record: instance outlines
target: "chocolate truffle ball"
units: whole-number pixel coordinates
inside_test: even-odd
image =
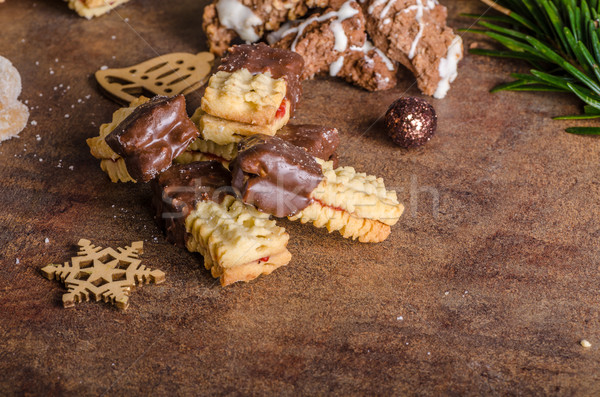
[[[386,131],[395,144],[405,148],[416,147],[424,144],[434,135],[437,125],[437,116],[433,107],[426,101],[422,99],[414,97],[405,97],[397,100],[390,106],[385,116],[385,125]]]

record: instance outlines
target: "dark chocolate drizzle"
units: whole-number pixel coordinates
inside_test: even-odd
[[[238,145],[238,155],[229,166],[232,171],[232,186],[239,191],[244,202],[254,205],[260,210],[278,217],[290,216],[307,207],[311,202],[310,194],[319,184],[323,178],[322,168],[306,150],[285,141],[280,138],[260,134],[245,138]]]
[[[173,97],[156,96],[150,101],[138,107],[106,137],[106,143],[120,156],[124,159],[128,172],[135,180],[147,182],[166,169],[172,164],[173,159],[183,152],[192,141],[199,136],[199,131],[187,115],[184,95],[178,95]]]
[[[235,195],[231,186],[231,173],[217,161],[204,161],[181,165],[174,165],[168,170],[152,181],[153,197],[153,204],[156,211],[156,220],[164,228],[167,240],[177,245],[184,246],[188,236],[185,225],[185,218],[195,209],[197,202],[211,200],[220,203],[226,195]]]
[[[308,124],[302,125],[287,125],[277,132],[277,136],[286,141],[296,146],[302,147],[310,154],[326,161],[331,160],[336,160],[334,154],[339,144],[339,134],[337,129],[323,126]]]
[[[222,58],[221,64],[217,70],[231,72],[241,69],[246,69],[253,74],[270,72],[273,78],[278,79],[283,77],[286,81],[287,85],[286,98],[290,103],[290,115],[293,115],[294,111],[302,93],[301,77],[304,67],[304,60],[302,56],[292,51],[284,49],[272,48],[262,42],[257,44],[250,44],[236,45],[229,48],[226,56]]]

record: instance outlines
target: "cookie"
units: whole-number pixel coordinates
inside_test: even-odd
[[[105,138],[139,106],[149,101],[150,99],[142,96],[132,101],[128,107],[121,108],[114,112],[110,123],[101,124],[99,131],[99,135],[95,137],[87,139],[86,142],[90,149],[90,153],[96,158],[101,160],[101,169],[106,172],[113,183],[119,182],[136,182],[128,173],[123,158],[114,152],[106,143]]]
[[[237,144],[233,143],[225,145],[219,145],[212,141],[199,138],[190,144],[187,149],[175,159],[175,162],[181,164],[186,164],[197,161],[204,161],[217,160],[227,168],[228,168],[229,163],[237,154]]]
[[[361,242],[366,243],[375,243],[383,241],[388,237],[391,231],[390,226],[376,220],[358,218],[343,210],[325,206],[316,201],[295,215],[288,218],[293,221],[299,220],[302,223],[310,223],[317,228],[321,228],[325,227],[330,233],[337,231],[345,238],[357,239]]]
[[[129,1],[130,0],[68,0],[68,4],[69,8],[75,11],[82,17],[87,19],[91,19],[94,17],[100,16],[107,13],[111,10]]]
[[[279,217],[285,217],[305,223],[309,222],[318,227],[327,227],[329,231],[338,230],[344,237],[358,239],[362,242],[378,242],[384,240],[389,234],[391,226],[397,223],[404,209],[397,199],[396,193],[386,189],[382,179],[362,173],[358,173],[351,167],[340,167],[334,170],[332,161],[325,161],[311,156],[305,151],[277,137],[254,136],[244,139],[238,146],[238,155],[230,165],[232,172],[232,186],[239,192],[242,200],[257,207],[261,211]]]
[[[293,216],[289,217],[290,220],[299,220],[303,223],[311,223],[317,227],[326,227],[329,232],[338,231],[345,238],[357,239],[361,242],[380,242],[386,239],[391,231],[390,227],[398,222],[404,208],[397,200],[395,191],[387,191],[382,179],[356,172],[352,167],[340,167],[334,170],[331,162],[327,162],[317,159],[323,169],[324,179],[318,187],[311,194],[312,202],[309,206]]]
[[[312,3],[325,2],[321,0],[281,0],[275,1],[249,0],[218,0],[204,7],[202,19],[202,27],[208,39],[208,44],[211,52],[219,56],[223,55],[230,46],[231,42],[238,37],[247,42],[256,42],[267,31],[278,29],[281,24],[287,20],[293,20],[305,15],[309,7],[322,6],[317,4],[308,4]]]
[[[105,141],[111,149],[125,160],[128,172],[134,179],[144,182],[148,182],[161,172],[165,171],[172,163],[173,159],[179,155],[194,140],[198,137],[199,132],[195,125],[187,116],[185,98],[182,94],[171,97],[157,96],[138,107],[110,133],[106,136]]]
[[[203,201],[198,203],[196,209],[186,219],[186,228],[190,236],[187,242],[188,250],[201,253],[204,257],[204,264],[214,277],[220,278],[221,285],[225,286],[238,281],[249,281],[263,274],[269,274],[278,267],[285,265],[290,261],[291,255],[286,248],[289,236],[283,228],[276,226],[275,221],[269,219],[269,215],[261,212],[252,207],[245,204],[231,196],[227,196],[221,204],[210,201]]]
[[[366,18],[366,28],[374,44],[390,58],[401,63],[415,74],[420,91],[427,95],[432,95],[437,98],[444,98],[452,82],[457,77],[457,65],[463,55],[462,39],[446,25],[447,9],[436,1],[412,0],[399,0],[387,3],[377,0],[368,0],[362,3]]]
[[[220,71],[211,76],[201,103],[202,110],[211,115],[224,119],[243,123],[261,125],[269,125],[279,118],[284,119],[290,115],[286,111],[286,106],[283,101],[286,94],[286,83],[284,78],[274,79],[267,73],[252,74],[246,69],[241,69],[232,73]]]
[[[289,237],[287,233],[265,214],[243,203],[235,197],[231,185],[231,173],[216,161],[190,163],[186,165],[175,165],[152,182],[154,194],[153,203],[156,210],[156,218],[166,231],[168,240],[178,245],[182,245],[192,252],[199,252],[204,258],[205,266],[215,278],[220,278],[221,284],[226,285],[239,281],[248,281],[257,277],[261,274],[269,274],[275,269],[288,263],[292,257],[286,247]]]
[[[272,123],[264,125],[257,125],[228,120],[208,114],[200,108],[194,114],[193,119],[201,132],[203,138],[222,145],[238,142],[246,136],[257,135],[255,134],[275,135],[279,129],[283,127],[289,119],[290,115],[290,108],[287,101],[284,101],[284,115],[275,119]]]
[[[275,79],[284,78],[286,82],[286,98],[290,107],[290,114],[293,115],[302,93],[301,75],[304,69],[304,60],[302,56],[290,50],[277,48],[273,48],[263,43],[252,44],[236,45],[229,48],[226,56],[222,58],[218,70],[228,72],[232,72],[242,69],[247,69],[251,74],[264,73],[270,73],[271,77]]]
[[[278,48],[285,48],[299,53],[305,60],[305,66],[302,78],[312,78],[316,75],[325,74],[340,77],[351,83],[371,91],[383,90],[393,88],[396,84],[396,64],[390,60],[367,40],[365,25],[365,17],[359,4],[354,1],[348,1],[335,8],[329,8],[321,13],[315,13],[308,18],[283,25],[279,30],[271,33],[267,37],[269,43]]]
[[[359,218],[376,220],[391,226],[397,223],[404,209],[402,205],[398,203],[396,192],[392,190],[387,190],[382,178],[378,178],[374,176],[356,172],[353,167],[341,167],[333,169],[333,163],[315,159],[321,165],[324,178],[320,185],[312,192],[311,198],[328,206],[342,209]]]

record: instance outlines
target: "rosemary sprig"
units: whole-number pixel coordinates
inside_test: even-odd
[[[553,117],[558,120],[600,119],[600,38],[600,0],[480,0],[504,15],[479,17],[478,25],[484,29],[468,30],[472,33],[483,34],[500,43],[506,50],[471,49],[469,53],[488,56],[519,59],[529,63],[533,67],[528,74],[511,74],[513,81],[494,87],[490,92],[509,91],[538,91],[571,92],[585,103],[583,114]],[[565,130],[570,133],[589,135],[600,135],[600,127],[570,127]],[[476,17],[472,13],[465,16]]]

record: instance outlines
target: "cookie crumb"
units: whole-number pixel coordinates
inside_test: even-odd
[[[585,348],[590,348],[592,346],[590,342],[588,340],[584,339],[583,338],[580,342],[580,345]]]

